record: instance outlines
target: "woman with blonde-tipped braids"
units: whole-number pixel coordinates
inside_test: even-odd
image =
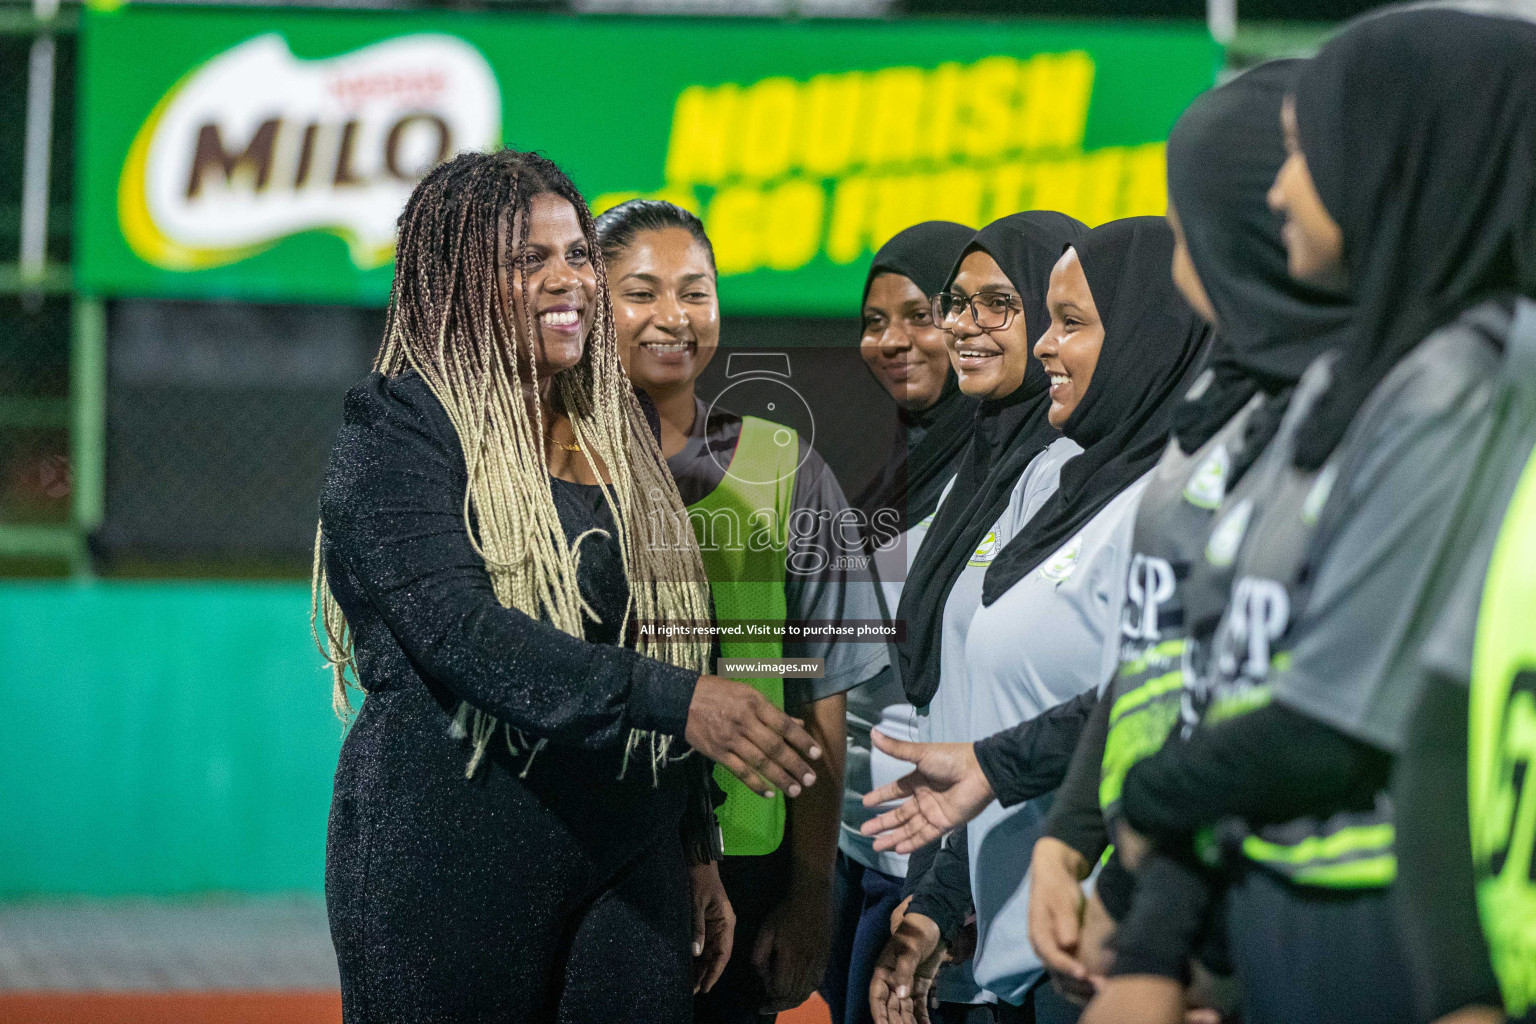
[[[655,420],[620,368],[604,269],[587,205],[559,167],[536,154],[464,153],[431,172],[414,190],[401,218],[396,273],[384,340],[371,377],[350,391],[321,496],[315,582],[317,625],[336,675],[335,703],[350,718],[349,686],[366,694],[341,751],[328,833],[326,891],[347,1022],[690,1021],[696,957],[720,941],[720,922],[691,921],[689,866],[719,856],[706,756],[764,795],[811,785],[820,751],[804,729],[748,686],[707,674],[708,637],[668,640],[646,625],[706,623],[710,601],[692,531],[652,531],[649,524],[685,514],[658,447]]]

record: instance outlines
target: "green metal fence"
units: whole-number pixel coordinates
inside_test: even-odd
[[[104,488],[105,328],[102,301],[74,290],[69,266],[73,156],[73,59],[78,10],[40,4],[34,8],[0,7],[0,116],[7,125],[26,125],[25,132],[8,131],[0,141],[0,245],[20,258],[0,261],[0,572],[46,575],[90,573],[87,537],[101,520]]]

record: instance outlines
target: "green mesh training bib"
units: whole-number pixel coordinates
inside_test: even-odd
[[[725,477],[713,491],[688,508],[711,588],[717,621],[726,627],[742,620],[768,620],[781,624],[787,617],[785,577],[793,486],[799,459],[799,440],[795,430],[747,415]],[[776,851],[782,840],[786,816],[785,795],[777,792],[771,801],[759,796],[719,765],[714,773],[727,798],[718,812],[726,855],[764,855]],[[781,638],[721,637],[722,657],[778,659],[783,655]],[[784,709],[783,677],[759,677],[740,680],[754,686],[778,708]]]
[[[1475,640],[1469,714],[1469,810],[1477,898],[1481,920],[1508,1014],[1516,1019],[1536,1005],[1536,601],[1536,457],[1529,460],[1505,516],[1485,581]]]

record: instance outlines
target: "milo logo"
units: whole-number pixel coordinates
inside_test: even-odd
[[[246,41],[197,67],[162,98],[135,136],[118,186],[118,214],[124,237],[140,259],[166,269],[189,270],[220,266],[249,256],[287,236],[310,230],[330,231],[347,241],[353,263],[362,270],[387,264],[393,255],[395,222],[412,188],[430,169],[460,150],[492,147],[500,138],[501,104],[497,80],[481,52],[457,37],[439,34],[409,34],[320,61],[295,58],[281,34],[269,33]]]

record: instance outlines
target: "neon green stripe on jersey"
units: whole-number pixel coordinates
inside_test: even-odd
[[[1250,835],[1243,839],[1243,853],[1250,859],[1273,869],[1299,884],[1333,888],[1381,887],[1390,884],[1395,877],[1396,861],[1393,846],[1395,831],[1391,823],[1347,827],[1327,836],[1309,836],[1293,844],[1281,844]]]
[[[1183,674],[1181,669],[1164,674],[1121,696],[1112,707],[1110,721],[1112,726],[1126,715],[1152,700],[1174,690],[1182,688]]]

